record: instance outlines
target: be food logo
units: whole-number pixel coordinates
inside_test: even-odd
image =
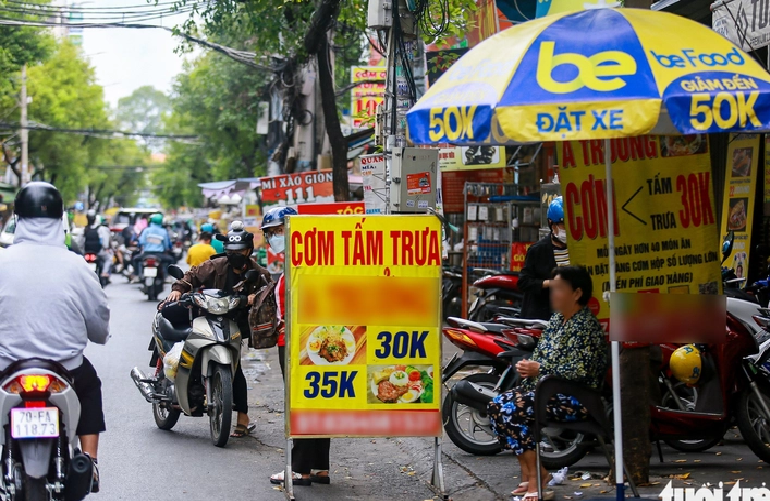
[[[770,489],[766,489],[766,483],[762,483],[762,488],[740,488],[740,481],[737,481],[728,492],[724,492],[724,486],[722,482],[712,488],[704,485],[697,489],[693,488],[673,488],[671,480],[659,495],[660,501],[765,501],[770,499]]]
[[[636,74],[637,70],[637,64],[634,58],[625,52],[615,51],[603,51],[590,56],[574,53],[564,52],[559,54],[555,54],[555,43],[551,41],[545,41],[540,44],[537,71],[537,81],[541,88],[553,93],[560,94],[573,92],[586,87],[592,90],[602,92],[616,91],[626,86],[626,77]],[[557,80],[554,76],[554,71],[558,66],[573,67],[572,72],[565,67],[559,72],[572,77],[565,80]]]

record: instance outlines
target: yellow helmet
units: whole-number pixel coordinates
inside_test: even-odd
[[[678,380],[687,384],[696,384],[701,376],[702,368],[700,351],[693,344],[688,344],[677,349],[672,353],[670,361],[670,366],[673,376]]]

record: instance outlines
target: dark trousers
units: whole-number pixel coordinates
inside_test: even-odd
[[[292,450],[292,469],[295,473],[308,474],[313,470],[317,470],[328,471],[330,467],[330,438],[314,438],[312,439],[294,439]],[[280,368],[285,381],[285,367],[284,365],[285,347],[278,346]]]

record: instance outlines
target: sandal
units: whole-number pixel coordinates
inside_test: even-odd
[[[511,492],[512,495],[517,496],[522,495],[527,493],[528,486],[529,482],[525,481],[518,484],[516,489]]]
[[[521,501],[553,501],[555,497],[555,494],[553,490],[544,490],[542,493],[543,497],[539,500],[537,491],[531,492],[527,492],[521,499]]]
[[[311,478],[304,478],[301,474],[294,472],[292,479],[292,485],[311,486]],[[270,484],[280,485],[284,484],[284,470],[275,474],[271,475],[270,480]]]
[[[324,485],[328,485],[332,482],[328,474],[324,475],[320,475],[312,473],[310,475],[310,479],[312,483],[316,483]]]
[[[251,434],[251,432],[255,430],[257,424],[253,423],[248,424],[250,425],[237,424],[231,436],[233,438],[242,438]]]

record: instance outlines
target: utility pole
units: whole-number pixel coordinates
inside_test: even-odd
[[[28,156],[28,130],[27,107],[28,103],[27,94],[27,68],[25,63],[21,70],[21,84],[20,101],[21,114],[20,121],[21,129],[20,133],[21,141],[21,169],[20,186],[26,185],[29,181]]]

